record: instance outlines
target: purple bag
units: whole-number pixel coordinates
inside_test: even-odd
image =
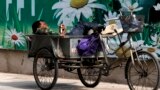
[[[97,51],[101,49],[99,49],[100,47],[99,37],[96,35],[89,35],[89,36],[82,38],[79,42],[77,46],[77,50],[79,55],[82,56],[88,56],[96,54]]]

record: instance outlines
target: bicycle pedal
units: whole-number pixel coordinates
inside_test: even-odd
[[[103,70],[102,73],[103,76],[109,76],[110,75],[108,71]]]
[[[109,70],[106,68],[102,68],[102,75],[107,76],[109,76]]]

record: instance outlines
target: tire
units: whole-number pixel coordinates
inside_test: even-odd
[[[153,55],[147,52],[143,51],[140,51],[137,53],[139,58],[140,63],[138,63],[136,55],[132,56],[134,57],[135,64],[134,66],[131,59],[129,60],[128,61],[126,65],[125,72],[126,77],[127,81],[128,84],[130,89],[133,90],[156,90],[158,89],[159,81],[160,70],[158,69],[160,68],[159,63],[154,57]]]
[[[49,90],[56,84],[58,75],[58,64],[56,59],[53,55],[49,50],[44,48],[44,49],[39,50],[37,53],[35,59],[34,57],[33,66],[33,72],[35,80],[39,88],[41,88],[43,90]]]
[[[87,87],[93,88],[94,87],[98,85],[100,81],[102,73],[101,70],[101,68],[96,67],[92,66],[94,65],[87,61],[90,61],[90,59],[87,60],[85,59],[82,65],[82,68],[78,68],[77,70],[78,76],[81,82]],[[84,68],[83,66],[88,66]]]

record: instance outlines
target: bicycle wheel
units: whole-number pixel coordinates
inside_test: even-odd
[[[57,80],[58,72],[58,64],[56,59],[48,49],[43,49],[39,50],[33,62],[33,72],[35,80],[38,86],[39,87],[43,90],[48,90],[52,88],[55,84]]]
[[[156,90],[158,89],[159,81],[160,69],[159,71],[160,66],[159,68],[159,62],[152,56],[153,55],[149,53],[144,51],[141,51],[137,53],[139,55],[134,55],[134,60],[135,64],[132,63],[131,59],[127,62],[126,66],[125,71],[127,82],[129,86],[130,89],[133,90]],[[139,57],[139,61],[138,63],[138,59]]]
[[[84,59],[84,61],[82,63],[82,68],[78,68],[77,70],[78,74],[78,76],[81,82],[87,87],[94,87],[98,85],[100,81],[101,77],[101,68],[94,66],[94,64],[96,64],[91,62],[95,60],[93,59]]]

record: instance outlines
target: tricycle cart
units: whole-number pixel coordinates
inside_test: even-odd
[[[33,65],[33,73],[38,86],[42,89],[47,89],[47,90],[53,87],[57,80],[58,74],[58,69],[63,69],[69,72],[71,72],[76,69],[77,69],[77,71],[79,78],[84,85],[88,87],[94,87],[100,82],[101,74],[101,69],[103,66],[102,62],[99,60],[97,59],[99,58],[103,58],[103,57],[102,53],[99,53],[98,57],[93,56],[83,57],[83,58],[79,56],[76,49],[76,45],[78,44],[78,40],[79,40],[84,36],[67,36],[67,35],[63,37],[58,35],[30,35],[28,36],[32,39],[32,43],[31,41],[28,53],[29,52],[28,56],[34,58]]]
[[[121,40],[121,39],[123,32],[118,32],[115,28],[111,34],[111,32],[107,33],[104,35],[98,34],[99,39],[102,50],[98,52],[94,55],[88,56],[79,56],[77,52],[76,45],[77,47],[78,42],[83,36],[71,36],[67,35],[63,36],[55,35],[29,35],[32,41],[29,44],[28,56],[34,58],[33,65],[33,72],[35,80],[37,84],[40,88],[44,90],[48,90],[52,88],[56,83],[58,76],[58,69],[63,69],[70,72],[77,70],[77,73],[82,83],[87,87],[95,87],[100,81],[101,76],[104,75],[106,76],[109,75],[109,71],[117,67],[121,67],[123,62],[127,62],[125,68],[125,77],[127,80],[130,89],[133,90],[137,90],[141,89],[146,90],[157,90],[158,88],[159,83],[160,69],[159,62],[155,59],[153,55],[134,46],[133,45],[131,37],[136,32],[137,34],[137,28],[133,28],[133,30],[127,32],[127,36],[125,41]],[[116,39],[114,38],[117,37],[119,41],[118,48],[114,49],[112,48],[113,44],[111,40],[112,40]],[[115,23],[117,19],[114,19],[109,22]],[[129,46],[125,47],[126,43]],[[113,52],[109,52],[111,49]],[[113,55],[111,54],[115,54],[115,56]]]

